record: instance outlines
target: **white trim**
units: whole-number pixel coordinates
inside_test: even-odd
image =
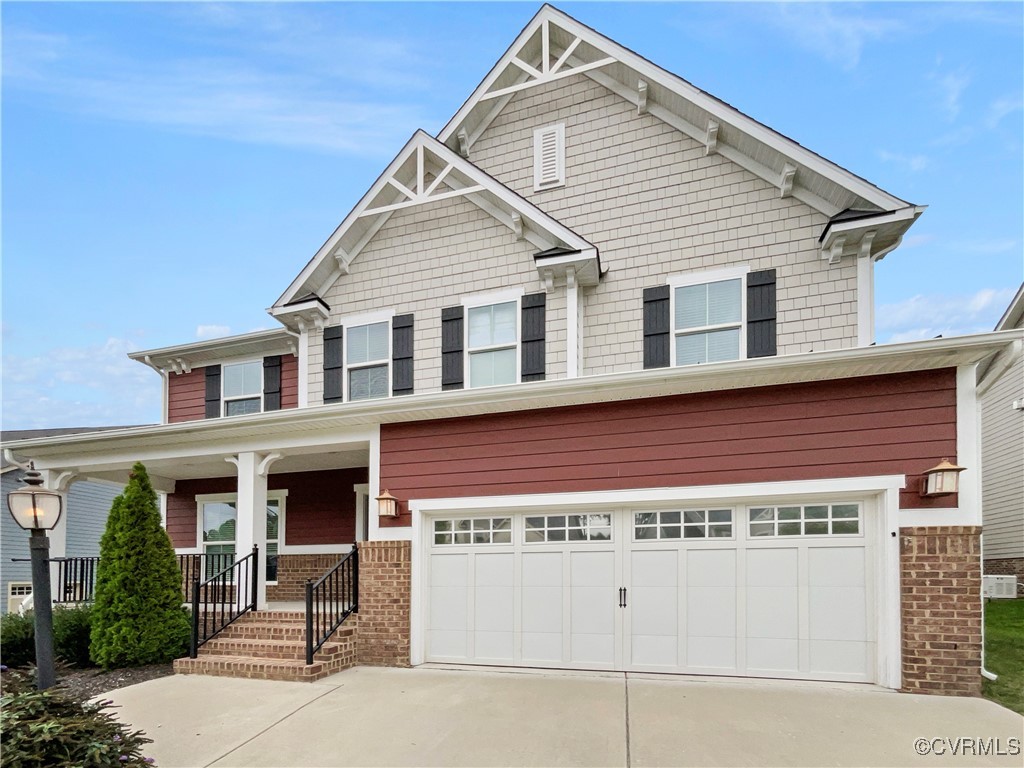
[[[956,378],[957,463],[966,468],[959,476],[958,504],[963,522],[956,524],[978,526],[983,525],[981,489],[981,456],[979,407],[976,394],[977,364],[958,366]]]
[[[352,327],[382,322],[390,322],[393,318],[395,313],[394,309],[388,309],[371,312],[344,316],[337,319],[332,325],[341,325],[347,328]]]
[[[524,288],[518,287],[484,293],[472,294],[461,296],[459,301],[462,306],[466,308],[470,308],[517,301],[525,294]]]
[[[368,511],[369,503],[369,483],[353,484],[353,489],[355,496],[355,542],[361,542],[367,540],[368,536],[369,518],[364,526],[363,519],[363,509],[365,505]],[[369,512],[367,512],[367,519],[369,516]]]
[[[359,402],[365,400],[384,400],[392,397],[392,385],[393,335],[392,322],[394,315],[394,309],[346,317],[339,324],[343,327],[342,362],[343,379],[342,386],[342,402]],[[387,325],[386,335],[387,351],[385,358],[354,364],[349,364],[349,353],[352,329],[382,323]],[[349,379],[351,371],[360,369],[380,367],[382,364],[387,368],[387,382],[386,393],[385,397],[361,398],[357,401],[351,401]]]
[[[567,378],[577,378],[583,369],[581,355],[582,348],[581,339],[582,324],[581,320],[582,302],[580,302],[580,288],[575,269],[570,267],[566,273],[566,374]]]
[[[426,610],[427,602],[423,597],[423,586],[427,583],[426,570],[429,566],[429,558],[430,544],[429,540],[430,526],[423,524],[423,515],[414,510],[410,500],[410,509],[412,513],[412,525],[409,531],[411,544],[410,553],[411,562],[410,573],[410,665],[415,666],[425,662],[425,644]]]
[[[234,503],[236,507],[236,525],[237,527],[238,501],[238,492],[226,492],[224,493],[202,494],[195,495],[196,512],[197,520],[196,536],[197,544],[196,551],[200,553],[206,550],[202,537],[203,533],[203,504],[208,503]],[[288,494],[288,489],[267,490],[267,500],[277,500],[279,504],[279,526],[278,541],[279,549],[285,538],[285,523],[286,501]],[[185,548],[176,548],[176,552],[183,553]]]
[[[889,475],[797,481],[787,481],[722,485],[675,487],[647,489],[450,498],[409,500],[409,506],[414,515],[441,512],[457,512],[473,510],[524,509],[551,507],[575,508],[593,506],[706,502],[747,498],[805,498],[812,495],[846,495],[899,490],[905,486],[905,475]]]
[[[299,332],[297,373],[298,379],[298,408],[304,408],[309,405],[309,328],[303,323]]]
[[[897,520],[899,513],[899,488],[889,487],[876,497],[877,519],[875,530],[877,544],[874,548],[875,586],[876,678],[877,684],[897,690],[902,687],[902,634],[899,526]]]
[[[328,554],[335,554],[333,553],[345,554],[351,551],[353,545],[344,543],[332,544],[304,545],[294,545],[282,546],[279,542],[278,555]]]
[[[858,346],[864,347],[869,346],[875,341],[874,292],[874,266],[875,260],[869,256],[858,256],[857,261],[857,312]]]
[[[167,499],[168,495],[166,492],[158,491],[157,494],[158,496],[159,510],[162,528],[166,529],[167,519]]]
[[[256,399],[252,394],[227,397],[224,392],[226,381],[225,368],[235,366],[254,364],[258,365],[260,380],[258,395],[259,401],[259,414],[265,411],[265,381],[263,363],[264,357],[256,358],[243,358],[220,364],[220,418],[236,418],[237,416],[228,417],[226,410],[227,403]]]
[[[673,288],[685,286],[711,283],[746,277],[749,273],[750,269],[748,265],[741,265],[731,267],[702,271],[680,273],[668,276],[665,282]]]

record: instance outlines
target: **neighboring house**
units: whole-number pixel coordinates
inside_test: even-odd
[[[991,575],[1015,575],[1018,580],[1018,590],[1024,593],[1024,356],[1019,344],[994,358],[982,372],[979,387],[981,414],[982,458],[982,503],[984,523],[984,573]],[[995,330],[1021,329],[1024,325],[1024,285],[1021,285]]]
[[[437,137],[418,131],[270,309],[281,329],[134,353],[164,378],[165,425],[32,442],[21,451],[42,467],[123,481],[133,460],[144,461],[165,497],[167,528],[179,553],[271,552],[277,567],[260,573],[258,603],[292,599],[359,541],[358,662],[403,666],[423,662],[640,671],[864,682],[922,692],[978,693],[981,655],[980,458],[975,391],[978,366],[1013,345],[1017,331],[873,347],[874,262],[894,250],[922,210],[802,147],[548,5],[543,7]],[[958,495],[922,496],[923,474],[946,456],[964,467]],[[386,489],[398,499],[399,515],[382,518],[377,498]]]
[[[99,545],[113,499],[121,492],[121,485],[103,480],[69,482],[65,499],[66,506],[57,530],[50,534],[50,557],[95,557],[99,555]],[[21,529],[11,516],[7,508],[7,493],[23,486],[24,472],[4,458],[0,467],[0,480],[3,495],[0,528],[0,587],[3,597],[0,612],[12,611],[32,590],[31,571],[28,542],[29,534]],[[104,428],[64,428],[60,429],[10,430],[0,433],[0,441],[5,449],[18,450],[17,441],[96,432]],[[51,586],[54,599],[59,598],[56,579]]]

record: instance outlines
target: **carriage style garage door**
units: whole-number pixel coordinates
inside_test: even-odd
[[[875,638],[872,605],[873,584],[865,502],[837,502],[603,510],[581,514],[541,511],[428,518],[430,542],[426,578],[426,661],[436,662],[816,679],[866,682],[874,680]]]

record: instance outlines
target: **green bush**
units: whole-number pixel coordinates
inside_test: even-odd
[[[79,667],[91,667],[90,650],[90,630],[91,608],[88,604],[79,606],[56,606],[53,611],[53,622],[55,655],[66,663]]]
[[[182,606],[181,577],[172,545],[161,523],[156,495],[144,466],[136,462],[124,492],[114,500],[101,543],[91,630],[91,658],[106,669],[166,662],[185,655],[190,637],[190,620]]]
[[[0,620],[0,655],[5,666],[12,667],[22,667],[35,663],[34,630],[34,619],[31,613],[20,615],[16,613],[6,613]]]
[[[154,763],[142,755],[143,745],[152,742],[140,731],[132,731],[117,721],[109,711],[109,701],[91,702],[51,688],[45,691],[34,690],[30,676],[6,669],[3,673],[3,694],[0,698],[0,730],[3,734],[3,764],[23,768],[48,768],[52,766],[128,766],[138,768]]]

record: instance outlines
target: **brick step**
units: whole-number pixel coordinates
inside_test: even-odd
[[[217,638],[275,641],[273,642],[305,641],[305,623],[300,624],[265,622],[248,619],[237,621],[218,634]],[[351,625],[346,621],[332,636],[333,638],[348,637],[356,631],[355,626]]]
[[[195,659],[184,658],[175,660],[174,665],[175,672],[181,674],[201,674],[215,676],[288,681],[311,682],[351,667],[352,658],[327,661],[316,661],[311,665],[305,665],[304,660],[286,659],[246,658],[234,656],[204,654]]]
[[[305,641],[276,641],[226,638],[219,636],[202,645],[201,654],[219,656],[247,657],[261,659],[305,659]],[[329,661],[345,653],[350,645],[334,641],[328,641],[314,655],[314,661]]]

